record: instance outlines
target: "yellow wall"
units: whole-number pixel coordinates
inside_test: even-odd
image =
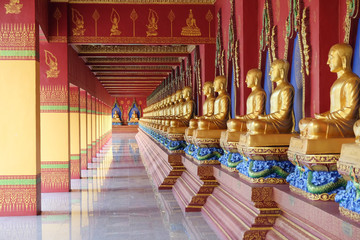
[[[69,161],[69,113],[41,113],[41,161]]]
[[[80,113],[80,121],[81,137],[81,149],[87,149],[87,122],[86,113]]]
[[[1,130],[0,137],[0,151],[1,155],[0,160],[0,175],[34,175],[40,173],[40,115],[39,82],[39,63],[34,60],[0,60],[0,112],[1,110],[0,125]]]
[[[70,153],[73,154],[80,154],[80,115],[79,113],[71,112],[70,115],[70,137],[71,141],[70,148]]]

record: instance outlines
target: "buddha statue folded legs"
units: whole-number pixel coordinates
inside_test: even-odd
[[[287,178],[290,184],[292,190],[313,200],[334,200],[335,194],[345,187],[346,182],[337,171],[337,166],[342,145],[348,143],[353,143],[355,139],[352,128],[358,118],[360,102],[360,78],[352,72],[351,66],[352,52],[351,46],[347,44],[337,44],[330,48],[327,62],[331,72],[337,73],[337,79],[330,88],[330,111],[319,114],[315,114],[315,118],[306,118],[301,120],[299,125],[300,129],[300,137],[291,139],[288,155],[293,164],[298,166],[295,172]]]
[[[214,106],[214,114],[211,116],[205,116],[198,120],[198,128],[194,131],[193,136],[193,141],[195,145],[199,148],[193,155],[195,159],[204,163],[214,163],[218,164],[218,158],[223,154],[223,150],[220,147],[220,141],[221,131],[226,128],[226,123],[229,118],[230,98],[226,91],[226,78],[223,76],[217,76],[214,81],[214,91],[218,93],[218,97],[215,99]]]
[[[270,99],[270,113],[266,115],[259,114],[257,118],[246,122],[247,132],[240,134],[238,149],[239,153],[243,156],[244,160],[238,164],[237,168],[241,177],[256,183],[285,183],[285,179],[288,174],[293,171],[294,167],[288,160],[286,155],[291,136],[295,135],[292,130],[294,126],[293,111],[293,105],[294,89],[287,79],[289,68],[289,63],[285,60],[278,60],[272,62],[270,70],[271,81],[276,83],[276,87],[273,92]]]
[[[223,167],[224,167],[233,172],[237,166],[243,158],[238,152],[237,147],[240,135],[242,133],[247,131],[246,124],[248,121],[257,119],[259,115],[263,115],[265,111],[266,94],[261,85],[262,74],[261,70],[257,69],[252,69],[248,71],[246,78],[246,83],[248,88],[251,88],[252,92],[250,94],[247,99],[246,106],[246,115],[240,116],[236,116],[235,119],[231,119],[227,121],[227,130],[221,132],[220,145],[226,153],[219,159]]]

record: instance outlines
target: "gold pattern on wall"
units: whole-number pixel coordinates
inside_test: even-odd
[[[145,0],[141,1],[137,0],[50,0],[50,2],[60,2],[79,3],[91,4],[93,3],[114,4],[193,4],[208,4],[212,5],[217,1],[215,0]]]
[[[187,44],[191,45],[198,44],[215,44],[215,38],[203,37],[183,37],[179,38],[169,37],[151,37],[153,38],[145,37],[109,37],[111,36],[106,37],[84,36],[70,36],[68,39],[70,43],[79,43],[83,44],[85,43],[89,43],[93,44],[94,42],[99,43],[120,44],[118,43],[125,44],[164,44]]]
[[[134,37],[136,36],[135,31],[136,31],[136,27],[135,23],[138,17],[138,15],[135,9],[133,9],[130,15],[130,17],[133,22],[133,37]]]
[[[57,35],[55,36],[59,36],[59,20],[62,16],[61,12],[60,12],[59,8],[56,8],[55,12],[54,12],[53,16],[56,20],[57,27],[56,28]]]
[[[206,20],[208,21],[209,29],[209,38],[211,38],[211,22],[213,19],[213,15],[210,10],[209,10],[206,15]]]
[[[149,14],[148,19],[149,23],[147,25],[146,24],[148,31],[146,31],[147,35],[147,37],[152,36],[157,36],[158,34],[157,32],[158,26],[157,24],[159,20],[158,14],[153,9],[149,9]]]
[[[60,71],[58,68],[58,61],[57,59],[50,51],[44,50],[45,54],[45,62],[46,64],[49,68],[50,69],[46,71],[47,77],[48,78],[57,78],[59,75]]]
[[[113,8],[112,7],[111,17],[110,15],[110,20],[112,24],[112,26],[110,31],[110,33],[111,31],[110,36],[117,36],[121,35],[121,31],[118,29],[118,25],[120,21],[120,16],[118,12]]]
[[[23,4],[20,4],[20,0],[10,0],[9,3],[4,5],[4,6],[6,10],[6,14],[17,14],[21,13],[21,9],[23,6]]]
[[[93,20],[94,18],[95,24],[95,36],[99,35],[98,34],[97,21],[99,20],[100,16],[99,12],[97,10],[96,8],[92,16]]]
[[[173,37],[173,22],[175,18],[175,15],[173,11],[171,10],[168,15],[168,18],[171,24],[171,37]]]
[[[201,36],[201,32],[199,28],[197,27],[196,23],[196,19],[195,19],[191,8],[189,14],[189,15],[187,19],[186,20],[186,25],[188,26],[183,27],[181,33],[182,36]]]
[[[43,104],[59,105],[63,105],[68,103],[68,90],[66,86],[62,85],[48,85],[46,86],[41,86],[40,91],[40,103]]]
[[[164,45],[160,46],[148,45],[137,45],[139,46],[133,45],[79,45],[75,46],[78,53],[83,54],[88,54],[107,53],[130,54],[138,54],[155,53],[160,54],[165,53],[182,54],[186,54],[190,53],[186,45],[180,46],[168,46]]]
[[[77,9],[72,8],[72,21],[75,25],[76,27],[72,29],[74,37],[75,36],[83,36],[86,29],[84,27],[84,22],[83,17]]]
[[[35,46],[35,25],[33,24],[1,24],[0,31],[0,47],[30,47],[32,50]]]

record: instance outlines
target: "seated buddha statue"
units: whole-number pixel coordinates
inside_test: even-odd
[[[131,122],[138,122],[138,119],[137,115],[135,111],[134,110],[131,116],[130,121]]]
[[[222,129],[226,129],[226,123],[229,118],[230,100],[230,98],[226,90],[226,80],[225,76],[217,76],[214,80],[214,91],[218,93],[218,95],[214,102],[214,114],[210,116],[203,116],[203,118],[199,119],[198,122],[198,130],[209,130]]]
[[[205,82],[203,86],[203,93],[206,97],[206,99],[203,105],[203,116],[196,116],[192,119],[191,119],[189,124],[189,128],[194,129],[196,129],[198,126],[198,121],[199,119],[203,119],[206,117],[211,117],[214,113],[214,104],[215,100],[213,84],[212,82]]]
[[[177,115],[175,119],[171,120],[170,125],[171,128],[183,127],[187,127],[189,124],[190,120],[193,116],[195,102],[192,99],[192,91],[191,87],[186,86],[188,87],[183,88],[182,93],[182,94],[184,101],[181,105],[179,111],[179,115]]]
[[[119,122],[117,123],[121,122],[121,120],[119,116],[118,111],[115,110],[115,111],[112,118],[112,122]]]
[[[246,115],[240,116],[236,116],[235,119],[232,119],[227,122],[227,132],[242,132],[246,131],[246,122],[250,120],[256,120],[260,115],[264,115],[265,111],[266,94],[264,90],[261,86],[261,82],[262,74],[261,70],[257,69],[252,69],[247,72],[246,81],[247,87],[251,89],[252,92],[248,96],[246,104]]]
[[[271,81],[276,83],[276,87],[270,98],[270,114],[266,115],[259,115],[257,120],[252,120],[247,122],[247,131],[250,135],[265,134],[278,134],[291,133],[293,129],[293,124],[294,120],[293,115],[293,105],[294,89],[292,85],[288,82],[289,63],[285,60],[278,59],[272,62],[270,72]]]
[[[337,79],[331,87],[330,94],[330,111],[319,114],[315,114],[315,119],[307,118],[301,119],[299,125],[301,138],[313,139],[326,138],[345,138],[354,137],[353,126],[358,118],[360,99],[360,80],[358,76],[352,72],[351,66],[351,62],[353,50],[350,45],[342,43],[332,46],[329,52],[327,64],[329,65],[331,72],[337,73]]]
[[[181,116],[182,106],[183,98],[182,94],[182,90],[177,90],[175,94],[174,93],[173,103],[170,107],[170,116],[166,117],[162,123],[162,125],[160,128],[163,132],[167,132],[167,128],[171,126],[170,125],[171,120],[176,119],[177,116]]]

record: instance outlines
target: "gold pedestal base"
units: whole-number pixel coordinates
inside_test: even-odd
[[[342,215],[355,221],[360,222],[360,214],[349,210],[345,208],[341,207],[339,207],[339,210],[341,214]]]
[[[230,172],[237,172],[239,171],[235,168],[231,168],[225,165],[221,164],[221,168],[226,170]]]
[[[310,200],[314,200],[329,201],[334,201],[335,199],[336,193],[331,194],[331,195],[327,193],[318,194],[314,194],[312,193],[306,192],[300,189],[290,185],[290,187],[289,185],[291,191],[306,198]]]
[[[266,134],[250,135],[246,133],[241,133],[239,143],[240,145],[244,145],[250,147],[274,147],[285,146],[289,146],[290,140],[292,137],[296,137],[299,135],[297,134]]]
[[[342,144],[350,143],[354,143],[355,142],[355,138],[341,138],[319,139],[309,139],[297,137],[292,137],[290,141],[289,150],[290,151],[299,153],[304,154],[316,155],[321,154],[339,154],[341,150]]]
[[[217,160],[198,160],[192,157],[192,160],[198,164],[207,165],[220,165],[221,163]]]
[[[259,184],[288,184],[286,180],[287,179],[277,178],[251,178],[241,173],[239,173],[240,178],[241,178],[247,181],[247,182]]]

